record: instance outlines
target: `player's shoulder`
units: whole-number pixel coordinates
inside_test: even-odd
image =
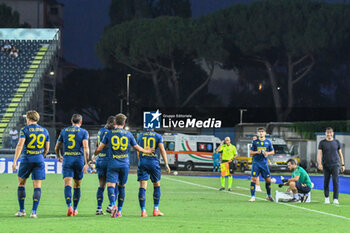
[[[73,126],[66,126],[68,127],[64,127],[61,131],[61,132],[65,132],[70,130],[72,127]]]
[[[272,144],[271,140],[266,138],[265,138],[264,142],[267,143]]]
[[[321,139],[320,144],[322,143],[322,144],[327,142],[327,139],[326,138],[322,140]]]
[[[106,128],[100,128],[98,132],[98,135],[102,135],[104,133],[104,129]]]
[[[48,132],[48,130],[44,127],[38,124],[35,126],[38,128],[44,129],[42,130]]]
[[[138,137],[139,138],[143,137],[144,135],[147,131],[144,131],[140,133]]]
[[[24,131],[28,130],[28,126],[23,126],[20,130],[20,131]]]
[[[298,172],[305,173],[306,172],[304,168],[300,166],[298,166],[296,170]]]
[[[62,128],[60,134],[61,135],[63,136],[63,134],[64,136],[66,132],[69,127],[64,127],[66,128]]]
[[[25,135],[28,131],[28,126],[25,126],[21,128],[20,131],[20,135]]]
[[[134,138],[133,134],[129,131],[125,130],[126,135],[129,137],[130,137]]]
[[[88,133],[88,131],[86,129],[82,128],[80,128],[80,131],[83,133]]]
[[[85,138],[89,137],[89,134],[87,130],[83,128],[80,128],[79,134]]]
[[[49,131],[45,128],[43,126],[44,132],[48,135],[49,135]]]
[[[160,133],[154,132],[156,136],[156,137],[161,138],[162,138],[162,135]]]
[[[109,131],[110,131],[110,130],[104,127],[103,127],[99,129],[98,133],[103,134]]]

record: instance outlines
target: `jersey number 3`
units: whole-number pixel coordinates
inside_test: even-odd
[[[66,147],[69,149],[73,149],[75,147],[76,143],[75,144],[75,139],[74,139],[76,135],[74,134],[69,134],[68,137],[68,141],[69,141],[73,144],[69,146]]]

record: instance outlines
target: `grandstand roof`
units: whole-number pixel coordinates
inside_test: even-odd
[[[0,29],[0,40],[51,40],[55,38],[55,36],[59,33],[59,29],[52,28],[38,29],[33,28],[29,29],[25,28],[19,28],[13,29],[7,28],[5,29]]]

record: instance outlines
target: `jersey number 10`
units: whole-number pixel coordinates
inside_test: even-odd
[[[152,137],[146,138],[148,137],[142,137],[142,138],[144,142],[144,148],[151,148],[155,149],[156,145],[156,140]]]

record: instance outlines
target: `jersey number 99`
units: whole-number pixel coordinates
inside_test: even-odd
[[[128,145],[128,138],[125,136],[120,137],[120,138],[117,136],[113,136],[111,139],[112,149],[115,150],[121,149],[121,150],[125,151],[127,149]]]

